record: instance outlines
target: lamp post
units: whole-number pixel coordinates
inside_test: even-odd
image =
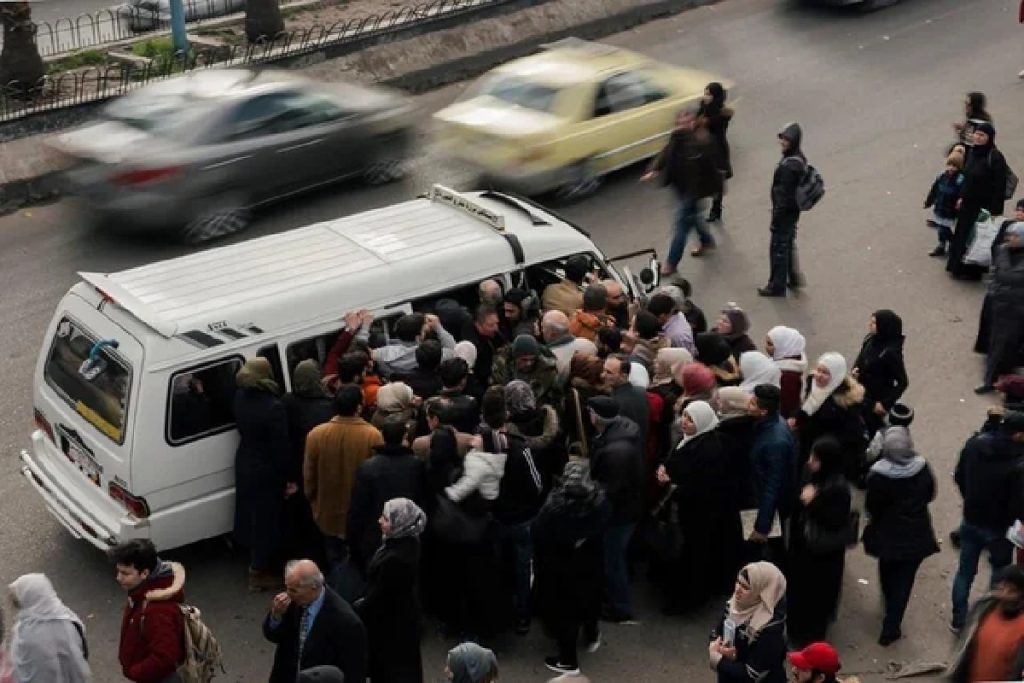
[[[172,40],[173,48],[175,53],[185,54],[188,47],[184,7],[183,0],[170,0]]]

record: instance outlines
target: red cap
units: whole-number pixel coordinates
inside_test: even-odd
[[[806,671],[816,670],[824,673],[835,674],[841,669],[838,653],[830,644],[823,642],[817,642],[809,645],[801,651],[790,652],[787,656],[791,665],[799,670]]]

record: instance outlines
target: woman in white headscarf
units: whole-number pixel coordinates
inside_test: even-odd
[[[356,608],[366,627],[369,644],[369,677],[376,683],[409,683],[423,680],[419,629],[421,614],[417,585],[419,572],[420,546],[419,537],[426,527],[427,515],[412,501],[406,498],[397,498],[386,501],[379,522],[384,541],[367,567],[367,591],[365,597],[356,602]]]
[[[14,673],[14,683],[88,683],[92,680],[89,666],[86,660],[88,653],[84,627],[79,617],[61,602],[47,577],[42,574],[26,574],[15,580],[9,587],[11,601],[18,611],[10,639],[10,658]]]
[[[722,620],[714,631],[714,638],[709,645],[710,667],[718,673],[718,683],[749,683],[752,679],[764,683],[783,683],[787,680],[784,663],[786,658],[786,597],[787,582],[781,571],[773,564],[761,561],[746,565],[737,576],[733,595],[728,602]]]
[[[740,357],[739,364],[742,379],[739,388],[751,394],[758,385],[765,384],[780,387],[781,371],[773,360],[763,353],[756,351],[746,351]]]
[[[807,371],[808,363],[805,352],[806,340],[798,330],[783,326],[775,326],[767,332],[765,343],[765,353],[775,361],[781,372],[780,383],[781,394],[780,411],[785,418],[793,417],[800,408],[805,375]]]
[[[867,441],[860,407],[865,395],[864,389],[848,371],[848,366],[844,357],[838,353],[828,352],[820,357],[814,371],[807,379],[807,392],[802,406],[795,418],[790,420],[798,429],[801,449],[797,472],[802,472],[810,455],[812,445],[822,436],[831,436],[838,441],[843,453],[844,472],[850,482],[857,482],[863,477],[862,467]]]
[[[681,416],[682,438],[657,471],[657,478],[662,487],[665,504],[659,512],[661,518],[679,525],[683,540],[677,556],[662,557],[663,573],[660,577],[664,595],[664,610],[669,613],[681,613],[700,608],[714,593],[726,561],[726,550],[741,534],[736,500],[738,480],[731,472],[717,431],[718,419],[713,408],[706,401],[694,401],[687,405]],[[726,576],[735,571],[735,567],[729,567]]]

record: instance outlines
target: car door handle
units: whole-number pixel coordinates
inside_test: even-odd
[[[304,148],[312,146],[320,143],[324,141],[324,138],[320,138],[294,145],[293,145],[277,150],[277,154],[293,151]]]
[[[252,155],[245,155],[206,165],[201,168],[201,170],[210,170],[230,165],[252,158]]]

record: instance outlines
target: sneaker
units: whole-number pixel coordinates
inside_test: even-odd
[[[545,666],[551,671],[562,674],[572,676],[579,675],[580,671],[580,667],[561,663],[558,657],[547,657],[545,660]]]
[[[593,641],[588,643],[583,646],[588,653],[592,654],[598,651],[602,644],[601,635],[599,631],[597,635]]]
[[[938,245],[932,250],[927,254],[931,257],[946,257],[946,249],[944,245]]]
[[[984,384],[979,386],[974,389],[974,393],[977,395],[983,395],[991,393],[996,391],[995,387],[988,384]]]
[[[770,286],[765,286],[757,290],[758,295],[764,297],[779,297],[783,298],[787,295],[784,289],[776,289]]]

